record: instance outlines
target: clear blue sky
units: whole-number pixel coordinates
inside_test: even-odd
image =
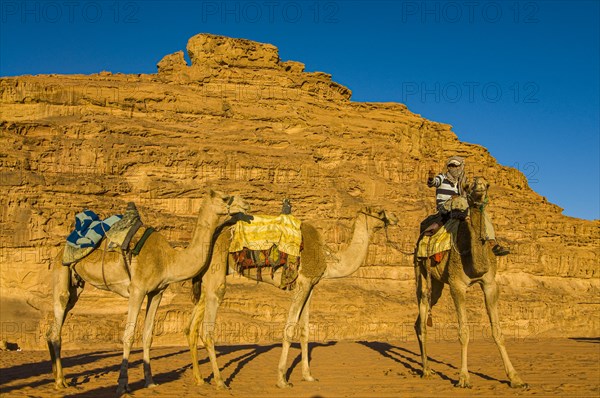
[[[599,109],[600,1],[311,1],[109,1],[1,1],[0,75],[94,73],[104,70],[127,73],[154,73],[158,62],[164,55],[184,49],[189,37],[202,32],[245,38],[277,45],[281,59],[305,62],[307,71],[321,71],[333,74],[333,80],[351,88],[354,101],[393,101],[407,104],[410,110],[431,120],[452,124],[460,140],[484,145],[501,164],[520,168],[528,177],[532,188],[551,202],[564,208],[564,214],[587,219],[600,219],[600,132]]]

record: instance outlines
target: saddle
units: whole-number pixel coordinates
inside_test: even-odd
[[[143,234],[136,244],[133,250],[129,249],[130,244],[136,234],[143,225],[135,204],[130,202],[124,215],[113,216],[103,222],[100,229],[100,233],[95,234],[92,244],[88,243],[79,247],[73,243],[73,235],[81,236],[81,227],[76,221],[76,229],[69,237],[63,253],[63,257],[62,261],[63,265],[68,266],[73,264],[89,255],[105,241],[105,251],[120,251],[126,256],[137,255],[148,237],[155,229],[147,227]],[[84,213],[88,216],[95,213],[88,210],[86,212],[80,213],[75,217],[78,222]],[[108,224],[105,222],[115,218],[119,221]]]
[[[274,274],[278,269],[283,268],[281,280],[279,287],[283,290],[291,290],[295,286],[295,282],[298,276],[298,271],[300,263],[300,256],[293,256],[279,250],[276,244],[265,250],[252,250],[246,247],[239,251],[232,253],[236,266],[237,272],[249,278],[251,270],[256,269],[256,281],[263,281],[262,271],[265,267],[270,273],[272,279]]]
[[[291,214],[281,214],[277,216],[267,216],[263,215],[255,216],[248,222],[238,221],[232,229],[232,238],[229,250],[233,255],[239,273],[249,277],[252,269],[257,271],[255,277],[258,281],[262,281],[262,274],[263,268],[269,268],[272,278],[276,270],[283,267],[280,288],[285,289],[292,288],[297,276],[300,263],[300,252],[302,248],[301,222]]]
[[[438,263],[442,261],[443,253],[451,249],[453,244],[453,237],[456,235],[460,221],[459,219],[451,219],[437,229],[436,233],[425,234],[424,232],[417,243],[416,257],[421,258],[429,258],[435,256],[434,259]]]

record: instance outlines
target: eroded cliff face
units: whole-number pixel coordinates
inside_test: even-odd
[[[315,289],[311,310],[311,339],[320,341],[346,339],[412,339],[416,312],[412,257],[393,248],[386,240],[411,253],[421,219],[434,210],[434,194],[424,183],[428,169],[441,170],[444,161],[451,153],[466,157],[470,175],[484,175],[492,184],[490,209],[498,234],[514,253],[499,260],[500,315],[507,338],[534,338],[538,336],[597,336],[600,331],[598,263],[600,222],[569,218],[529,187],[525,176],[518,170],[500,165],[484,147],[461,142],[449,125],[428,121],[397,103],[352,103],[350,90],[321,72],[305,72],[303,63],[279,60],[277,47],[266,44],[211,35],[198,35],[190,39],[186,49],[193,64],[187,65],[182,51],[166,56],[158,64],[158,74],[39,75],[0,79],[0,180],[2,223],[0,234],[2,338],[26,348],[43,348],[45,328],[51,318],[52,277],[49,267],[74,224],[74,214],[88,207],[104,217],[124,211],[127,201],[135,201],[145,222],[159,229],[176,247],[183,248],[190,239],[202,196],[211,188],[242,195],[258,214],[279,214],[283,197],[291,198],[296,216],[319,227],[329,248],[335,252],[349,241],[354,214],[364,206],[381,206],[399,215],[399,225],[374,236],[365,265],[349,278],[322,282]],[[217,343],[277,342],[280,338],[290,298],[289,293],[230,275],[229,288],[217,320]],[[119,345],[127,307],[126,299],[88,286],[64,326],[65,348]],[[185,344],[184,330],[192,307],[189,281],[168,288],[158,314],[155,344]],[[435,324],[433,336],[453,339],[457,332],[452,302],[447,292],[434,310]],[[469,319],[473,326],[472,338],[491,338],[479,289],[474,287],[469,302]]]

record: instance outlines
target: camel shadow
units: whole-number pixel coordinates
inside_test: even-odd
[[[51,364],[50,360],[43,360],[43,361],[28,363],[2,369],[0,373],[0,386],[9,382],[13,382],[22,379],[41,376],[47,374],[49,377],[34,382],[17,384],[0,388],[0,390],[3,394],[26,387],[30,387],[34,388],[54,381],[51,375]],[[99,351],[89,354],[81,354],[63,358],[63,366],[66,368],[79,365],[85,365],[105,358],[116,357],[123,354],[115,351]],[[87,371],[82,373],[88,373]],[[82,374],[76,375],[81,376]]]
[[[50,360],[45,360],[33,363],[28,363],[2,369],[0,373],[0,385],[7,383],[9,381],[13,381],[19,378],[19,375],[25,374],[27,378],[34,376],[39,376],[48,373],[51,368],[51,364]],[[108,351],[100,351],[89,354],[81,354],[69,357],[63,359],[63,364],[65,367],[75,365],[80,365],[95,361],[99,359],[120,355],[118,352]]]
[[[270,351],[281,344],[273,344],[268,346],[254,345],[222,346],[214,348],[217,352],[217,357],[233,353],[237,351],[251,350],[250,352],[244,353],[236,357],[229,360],[220,370],[222,371],[237,363],[236,367],[228,378],[224,380],[225,384],[229,385],[241,371],[245,365],[249,363],[260,355]],[[203,381],[210,383],[214,378],[214,374],[212,374]],[[199,364],[209,362],[208,357],[203,360],[199,361]],[[189,365],[190,369],[191,365]]]
[[[325,343],[308,343],[308,357],[309,363],[311,360],[312,350],[316,347],[322,347],[333,346],[338,342],[332,341]],[[293,372],[297,365],[301,363],[302,357],[301,352],[293,361],[286,373],[286,379],[289,380]],[[291,348],[299,349],[301,344],[295,343],[291,344]]]
[[[359,341],[358,343],[375,351],[382,355],[382,356],[392,360],[402,365],[413,375],[422,374],[420,358],[420,354],[414,352],[403,347],[395,346],[385,342],[377,342]],[[445,380],[450,380],[448,377],[441,373],[437,373]],[[432,360],[434,362],[438,361]]]
[[[83,385],[90,382],[92,378],[98,378],[113,372],[118,373],[120,370],[121,362],[119,361],[113,365],[84,371],[70,376],[70,384],[75,387]],[[179,355],[189,351],[186,349],[182,349],[177,351],[172,352],[157,356],[153,356],[151,360],[157,360]],[[131,368],[142,365],[144,359],[138,359],[129,363],[129,367]],[[144,386],[144,381],[143,380],[130,383],[130,387],[135,390],[137,385]],[[132,354],[136,354],[143,351],[139,349],[134,351],[132,349]],[[119,351],[114,355],[123,356]],[[160,374],[155,376],[155,378],[162,376]],[[179,377],[176,377],[172,379],[173,381]],[[173,372],[168,372],[167,375],[168,375]],[[173,371],[175,372],[177,375],[177,371]]]
[[[379,353],[383,356],[401,364],[412,374],[422,376],[421,354],[402,347],[392,345],[385,342],[372,342],[360,341],[358,343],[370,348]],[[509,381],[500,380],[480,372],[476,372],[469,370],[470,373],[489,381],[494,381],[505,384],[510,384]],[[445,366],[451,369],[458,371],[458,367],[446,362],[434,359],[428,356],[428,360],[433,363]],[[453,384],[457,384],[458,380],[450,377],[446,374],[436,369],[434,373],[444,380],[452,383]]]
[[[121,365],[120,363],[110,366],[88,370],[75,375],[70,379],[71,389],[82,389],[82,386],[90,382],[92,378],[96,379],[112,372],[118,374]],[[65,394],[64,397],[87,397],[85,398],[114,396],[116,389],[116,382],[115,385],[97,388],[89,391],[81,392],[77,392],[70,394]],[[179,379],[185,371],[191,365],[188,365],[168,372],[160,373],[154,375],[154,380],[159,384],[165,384]],[[152,360],[158,360],[180,355],[189,351],[187,348],[152,357]],[[140,379],[129,383],[129,389],[133,392],[145,389],[145,381]],[[142,364],[144,359],[140,359],[129,363],[129,368],[131,369]],[[141,352],[142,350],[131,351],[134,353]],[[122,355],[119,351],[115,355],[120,356]]]
[[[600,344],[600,337],[570,337],[569,340],[572,340],[578,342],[582,342],[596,344]]]
[[[48,377],[33,382],[17,384],[0,388],[2,394],[4,394],[24,388],[35,388],[55,382],[51,374],[51,363],[48,359],[44,361],[30,363],[4,369],[0,373],[2,381],[0,385],[9,381],[14,381],[20,378],[28,378],[47,374]],[[71,389],[80,389],[86,384],[95,379],[99,378],[112,372],[119,373],[121,361],[116,361],[114,365],[86,369],[78,373],[68,374],[68,380]],[[63,363],[65,368],[84,365],[100,360],[113,357],[121,357],[123,353],[116,351],[99,351],[97,352],[89,353],[63,358]],[[116,386],[101,388],[86,392],[79,392],[65,396],[103,397],[115,394]],[[172,381],[180,377],[178,370],[157,376],[164,382]],[[186,348],[178,351],[154,357],[153,360],[175,356],[188,351]],[[144,381],[140,380],[130,383],[131,390],[136,390],[144,387]],[[141,365],[144,359],[139,359],[130,363],[130,368]],[[141,349],[131,350],[132,354],[142,353]]]
[[[258,345],[249,345],[227,346],[216,347],[218,356],[227,355],[237,351],[252,350],[231,359],[219,369],[222,371],[230,367],[235,365],[235,368],[229,376],[224,381],[226,385],[230,385],[245,366],[259,356],[268,352],[276,348],[281,348],[281,343],[264,346]],[[294,370],[301,361],[301,352],[293,361],[288,370],[285,376],[289,379]],[[310,361],[311,354],[313,349],[318,346],[322,347],[329,346],[336,344],[335,342],[329,342],[327,343],[309,343],[308,353]],[[214,374],[212,374],[203,380],[209,384],[214,378]],[[300,349],[300,343],[292,343],[290,348]],[[199,364],[204,364],[210,361],[206,358],[199,361]],[[191,368],[191,364],[185,366],[183,370]]]
[[[235,365],[235,368],[230,375],[225,381],[226,385],[230,385],[245,366],[257,357],[274,349],[281,347],[280,343],[265,346],[257,345],[248,345],[226,346],[215,347],[218,356],[230,354],[240,351],[251,350],[229,360],[220,370],[223,370]],[[114,396],[116,388],[116,386],[102,387],[90,391],[82,392],[78,392],[63,396],[67,397],[102,398],[109,396]],[[189,364],[168,372],[156,374],[154,376],[155,381],[162,385],[180,379],[185,371],[193,367]],[[144,391],[144,380],[139,380],[129,384],[131,392]],[[309,343],[309,358],[314,348],[335,345],[336,341],[326,343]],[[294,360],[288,371],[287,376],[289,378],[294,369],[301,361],[301,353]],[[153,358],[154,360],[180,354],[189,350],[184,349],[182,350]],[[120,365],[106,367],[107,372],[119,370]],[[301,349],[299,343],[292,343],[291,348]],[[199,360],[199,364],[205,364],[209,362],[208,358]],[[213,374],[203,380],[208,383],[214,378]],[[131,365],[141,364],[141,360],[130,364]],[[84,384],[85,380],[77,384],[79,385]],[[314,398],[319,398],[319,395],[315,395]]]

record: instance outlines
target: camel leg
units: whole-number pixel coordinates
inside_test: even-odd
[[[198,330],[202,322],[205,311],[205,296],[203,293],[193,309],[190,320],[190,324],[186,332],[191,355],[192,357],[192,364],[194,379],[196,385],[201,385],[205,384],[203,377],[202,377],[198,363],[198,350],[197,345],[199,330]]]
[[[202,334],[202,339],[207,351],[212,367],[214,378],[217,385],[217,389],[226,389],[227,387],[222,378],[217,361],[214,343],[214,331],[218,308],[224,297],[225,291],[225,282],[224,279],[217,289],[205,289],[203,284],[203,294],[206,298],[205,299],[206,304],[204,318]]]
[[[128,314],[123,337],[123,356],[118,382],[117,395],[121,395],[129,391],[128,380],[128,360],[133,342],[137,318],[145,295],[145,293],[138,288],[130,285],[129,292],[130,296],[129,297]]]
[[[309,352],[308,348],[309,332],[310,332],[309,325],[309,310],[312,297],[312,289],[301,314],[300,321],[302,327],[301,332],[301,336],[300,340],[302,356],[302,370],[303,380],[312,382],[318,380],[314,378],[311,374],[309,362]]]
[[[294,292],[285,328],[284,327],[282,346],[282,351],[278,367],[278,379],[277,386],[281,388],[291,387],[293,385],[286,380],[287,359],[291,342],[294,336],[294,329],[297,324],[303,308],[312,289],[313,285],[311,281],[305,277],[299,276],[297,282],[297,286]]]
[[[417,284],[417,299],[419,308],[419,312],[414,326],[417,335],[421,353],[423,370],[422,377],[427,378],[431,377],[435,372],[429,367],[426,344],[427,338],[427,320],[429,312],[429,304],[427,298],[426,289],[424,284],[425,278],[419,265],[415,269],[415,273]],[[431,302],[431,308],[435,305],[441,296],[443,290],[444,284],[438,280],[431,278],[432,287]]]
[[[505,346],[498,315],[498,310],[497,306],[499,294],[498,287],[495,281],[483,283],[482,288],[484,294],[486,307],[491,326],[493,338],[500,352],[506,373],[510,381],[510,386],[514,388],[526,388],[529,386],[519,377],[510,360]]]
[[[422,366],[422,378],[428,378],[433,374],[429,366],[427,352],[427,327],[426,323],[429,307],[424,285],[424,277],[420,265],[415,265],[416,292],[418,307],[418,315],[415,324],[415,330],[418,340],[421,354]]]
[[[454,302],[458,317],[459,338],[461,345],[461,366],[459,375],[459,379],[456,385],[458,387],[467,388],[471,388],[470,379],[467,362],[467,351],[469,340],[469,331],[467,323],[466,304],[466,286],[461,284],[457,285],[450,282],[450,292]]]
[[[83,289],[71,286],[71,271],[69,267],[61,264],[54,267],[53,276],[53,305],[54,319],[47,332],[47,342],[52,364],[52,369],[55,380],[55,388],[60,389],[68,387],[67,383],[64,376],[61,359],[61,348],[62,340],[61,335],[64,322],[69,311],[73,308],[79,297]]]
[[[158,385],[153,380],[150,363],[150,349],[152,344],[155,316],[163,295],[163,291],[159,291],[159,292],[148,295],[146,314],[144,323],[143,342],[143,363],[145,383],[145,387],[153,387]]]

